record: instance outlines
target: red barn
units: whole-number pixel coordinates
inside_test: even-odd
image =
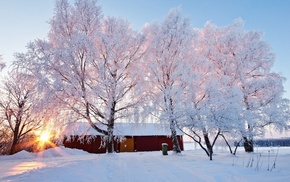
[[[118,137],[122,137],[123,139],[120,143],[116,140],[114,143],[114,148],[116,152],[126,152],[149,151],[158,151],[162,150],[162,143],[168,143],[168,150],[173,150],[173,145],[172,140],[170,136],[171,133],[168,125],[166,126],[158,124],[149,123],[143,124],[119,123],[115,125],[114,135]],[[82,122],[69,127],[64,131],[65,139],[63,143],[65,147],[81,149],[88,152],[93,153],[105,153],[106,151],[103,145],[102,138],[105,136],[100,134],[90,127],[88,123]],[[178,137],[178,141],[182,151],[183,149],[183,140],[181,132],[177,132]]]

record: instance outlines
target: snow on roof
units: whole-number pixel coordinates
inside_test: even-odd
[[[115,123],[114,134],[114,135],[127,136],[169,136],[172,134],[171,133],[169,125],[153,123]],[[95,130],[86,122],[75,122],[77,123],[72,123],[68,124],[63,133],[63,135],[67,135],[65,136],[72,135],[102,135]],[[182,132],[177,129],[177,135],[182,135]]]

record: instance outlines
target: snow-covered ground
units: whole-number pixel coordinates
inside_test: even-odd
[[[168,156],[163,156],[161,151],[157,152],[116,153],[114,154],[91,154],[78,150],[63,148],[50,149],[38,154],[34,154],[23,151],[11,156],[0,156],[0,181],[49,181],[60,182],[64,181],[75,182],[89,181],[100,182],[112,182],[116,181],[129,182],[135,182],[140,181],[144,182],[151,181],[180,181],[184,182],[189,181],[244,181],[290,181],[290,148],[255,148],[255,153],[249,154],[243,152],[241,147],[238,151],[237,156],[231,156],[225,148],[216,148],[213,161],[209,161],[202,150],[195,149],[194,145],[186,144],[185,149],[180,155],[173,154],[170,151]],[[274,163],[276,156],[277,156],[275,168],[271,169]]]

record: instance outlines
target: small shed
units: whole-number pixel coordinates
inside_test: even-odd
[[[117,140],[114,141],[114,150],[117,152],[128,152],[151,151],[158,151],[162,150],[162,143],[168,143],[168,150],[173,150],[173,145],[169,125],[164,125],[152,123],[144,123],[140,124],[130,123],[115,123],[114,135],[118,137],[122,137],[123,139],[121,142]],[[68,125],[64,132],[65,137],[63,143],[65,147],[81,149],[88,152],[93,153],[105,153],[106,151],[102,138],[105,136],[97,132],[86,122],[79,122],[72,125]],[[181,132],[177,131],[177,136],[178,140],[181,150],[183,150],[183,136]]]

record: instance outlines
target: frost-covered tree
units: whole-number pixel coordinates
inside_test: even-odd
[[[203,30],[197,30],[198,35],[192,51],[193,55],[190,64],[191,73],[188,77],[186,96],[184,99],[185,117],[182,122],[179,122],[179,126],[182,131],[201,146],[212,161],[213,147],[218,137],[227,133],[232,133],[238,124],[238,120],[241,108],[240,104],[241,96],[241,92],[239,92],[238,88],[233,85],[229,75],[221,70],[215,61],[220,59],[218,58],[211,59],[206,51],[209,50],[209,45],[203,40],[211,35],[205,35]]]
[[[141,68],[140,65],[140,61],[144,51],[142,47],[143,41],[143,36],[132,30],[129,23],[123,19],[111,17],[107,17],[101,24],[102,30],[101,29],[99,40],[97,40],[96,47],[100,54],[98,58],[92,61],[92,72],[91,79],[89,79],[95,83],[95,89],[94,94],[96,97],[95,108],[98,108],[99,112],[98,117],[94,117],[101,123],[106,123],[109,147],[108,150],[113,152],[113,134],[114,124],[116,120],[124,119],[128,120],[138,106],[143,96],[142,91],[138,88],[142,80],[139,73]]]
[[[170,124],[171,134],[173,142],[173,150],[178,153],[181,152],[176,135],[176,123],[182,112],[181,105],[181,99],[184,93],[183,91],[185,86],[184,81],[186,73],[186,64],[185,64],[189,57],[190,49],[192,42],[193,30],[188,19],[182,17],[179,9],[172,9],[165,18],[162,23],[156,23],[149,25],[143,29],[148,41],[148,49],[145,58],[147,65],[148,72],[147,76],[150,83],[150,89],[152,104],[159,111],[155,111],[160,115],[159,119],[163,122]]]
[[[186,123],[182,122],[179,126],[184,126],[185,128],[184,132],[198,143],[205,151],[208,156],[212,161],[213,148],[219,136],[226,134],[232,134],[236,129],[238,119],[240,110],[239,103],[240,95],[234,92],[230,87],[226,88],[221,86],[217,87],[217,81],[216,83],[206,87],[206,93],[201,100],[194,99],[191,103],[187,103],[186,112],[187,116],[186,119]],[[206,144],[203,147],[203,141]],[[190,102],[189,98],[187,102]]]
[[[210,23],[207,23],[200,35],[204,50],[202,54],[213,64],[212,71],[216,74],[216,78],[221,78],[226,76],[227,83],[225,84],[235,89],[231,92],[233,93],[242,94],[242,98],[240,101],[242,112],[239,117],[239,124],[235,125],[236,129],[240,131],[243,137],[246,151],[253,151],[253,137],[259,134],[258,131],[262,133],[264,132],[264,126],[271,124],[282,128],[286,126],[287,120],[287,114],[282,114],[283,117],[276,120],[269,116],[270,113],[283,113],[288,106],[284,103],[288,101],[282,98],[283,90],[283,78],[278,74],[271,71],[274,59],[268,44],[261,40],[262,34],[258,32],[246,31],[244,29],[242,20],[236,20],[234,24],[226,27],[218,27]]]
[[[200,145],[212,160],[213,146],[220,135],[225,139],[225,134],[237,138],[243,138],[246,151],[253,151],[253,137],[259,135],[263,134],[267,125],[274,125],[281,130],[286,127],[289,116],[287,111],[289,106],[287,99],[283,99],[283,77],[270,71],[274,59],[268,45],[261,40],[261,34],[256,32],[249,32],[245,31],[241,20],[236,20],[234,24],[224,27],[219,27],[211,23],[206,23],[205,27],[197,31],[198,35],[194,45],[194,49],[190,67],[192,75],[188,75],[191,82],[187,83],[186,92],[184,102],[186,117],[179,123],[179,127],[190,137]],[[203,146],[203,138],[205,145]]]
[[[255,136],[262,136],[265,132],[265,126],[271,125],[280,131],[281,131],[287,127],[287,123],[289,120],[289,100],[284,98],[283,97],[283,80],[285,79],[276,73],[270,72],[270,67],[266,66],[265,68],[260,68],[252,73],[253,70],[247,72],[246,80],[241,88],[243,92],[243,106],[244,111],[242,116],[243,122],[242,122],[246,127],[241,131],[244,141],[245,151],[249,152],[253,152],[253,140]]]
[[[137,85],[140,81],[140,76],[138,76],[138,67],[142,52],[142,45],[143,39],[141,35],[131,29],[130,23],[120,18],[108,17],[102,20],[101,10],[95,1],[76,0],[74,5],[70,5],[66,0],[57,0],[54,16],[50,22],[51,28],[48,36],[48,40],[38,40],[28,45],[28,53],[19,55],[23,60],[17,64],[31,71],[35,76],[39,78],[39,87],[44,88],[48,91],[46,96],[50,99],[53,98],[58,102],[71,111],[78,115],[78,118],[85,120],[98,132],[103,134],[107,149],[109,153],[113,152],[114,126],[115,121],[129,116],[139,102],[143,94],[137,89]]]
[[[206,23],[205,28],[198,30],[198,38],[195,47],[196,54],[199,56],[196,64],[195,69],[201,80],[198,82],[200,86],[195,83],[192,83],[198,92],[194,99],[191,99],[195,108],[199,110],[197,113],[197,118],[203,120],[199,126],[198,131],[202,131],[202,133],[210,159],[212,159],[212,149],[215,142],[218,137],[228,133],[234,137],[236,131],[239,126],[239,119],[241,112],[241,92],[236,84],[236,76],[235,74],[236,64],[232,57],[230,50],[227,46],[232,44],[232,37],[227,35],[231,35],[235,36],[235,33],[231,34],[235,29],[235,25],[220,28],[210,23]],[[212,143],[210,140],[212,138]]]
[[[253,137],[259,135],[263,134],[267,125],[273,125],[276,127],[281,129],[286,127],[289,117],[284,111],[287,110],[287,99],[283,99],[283,91],[284,93],[283,82],[284,78],[280,75],[271,71],[275,59],[268,44],[262,40],[262,33],[251,31],[243,31],[243,23],[236,23],[235,36],[231,36],[234,43],[228,45],[229,48],[232,52],[233,58],[237,64],[235,73],[237,78],[235,82],[242,92],[243,96],[242,102],[243,106],[242,121],[241,126],[247,126],[241,128],[242,135],[244,140],[244,144],[245,150],[249,152],[253,151]],[[281,117],[275,119],[271,116],[275,113],[280,113]]]

